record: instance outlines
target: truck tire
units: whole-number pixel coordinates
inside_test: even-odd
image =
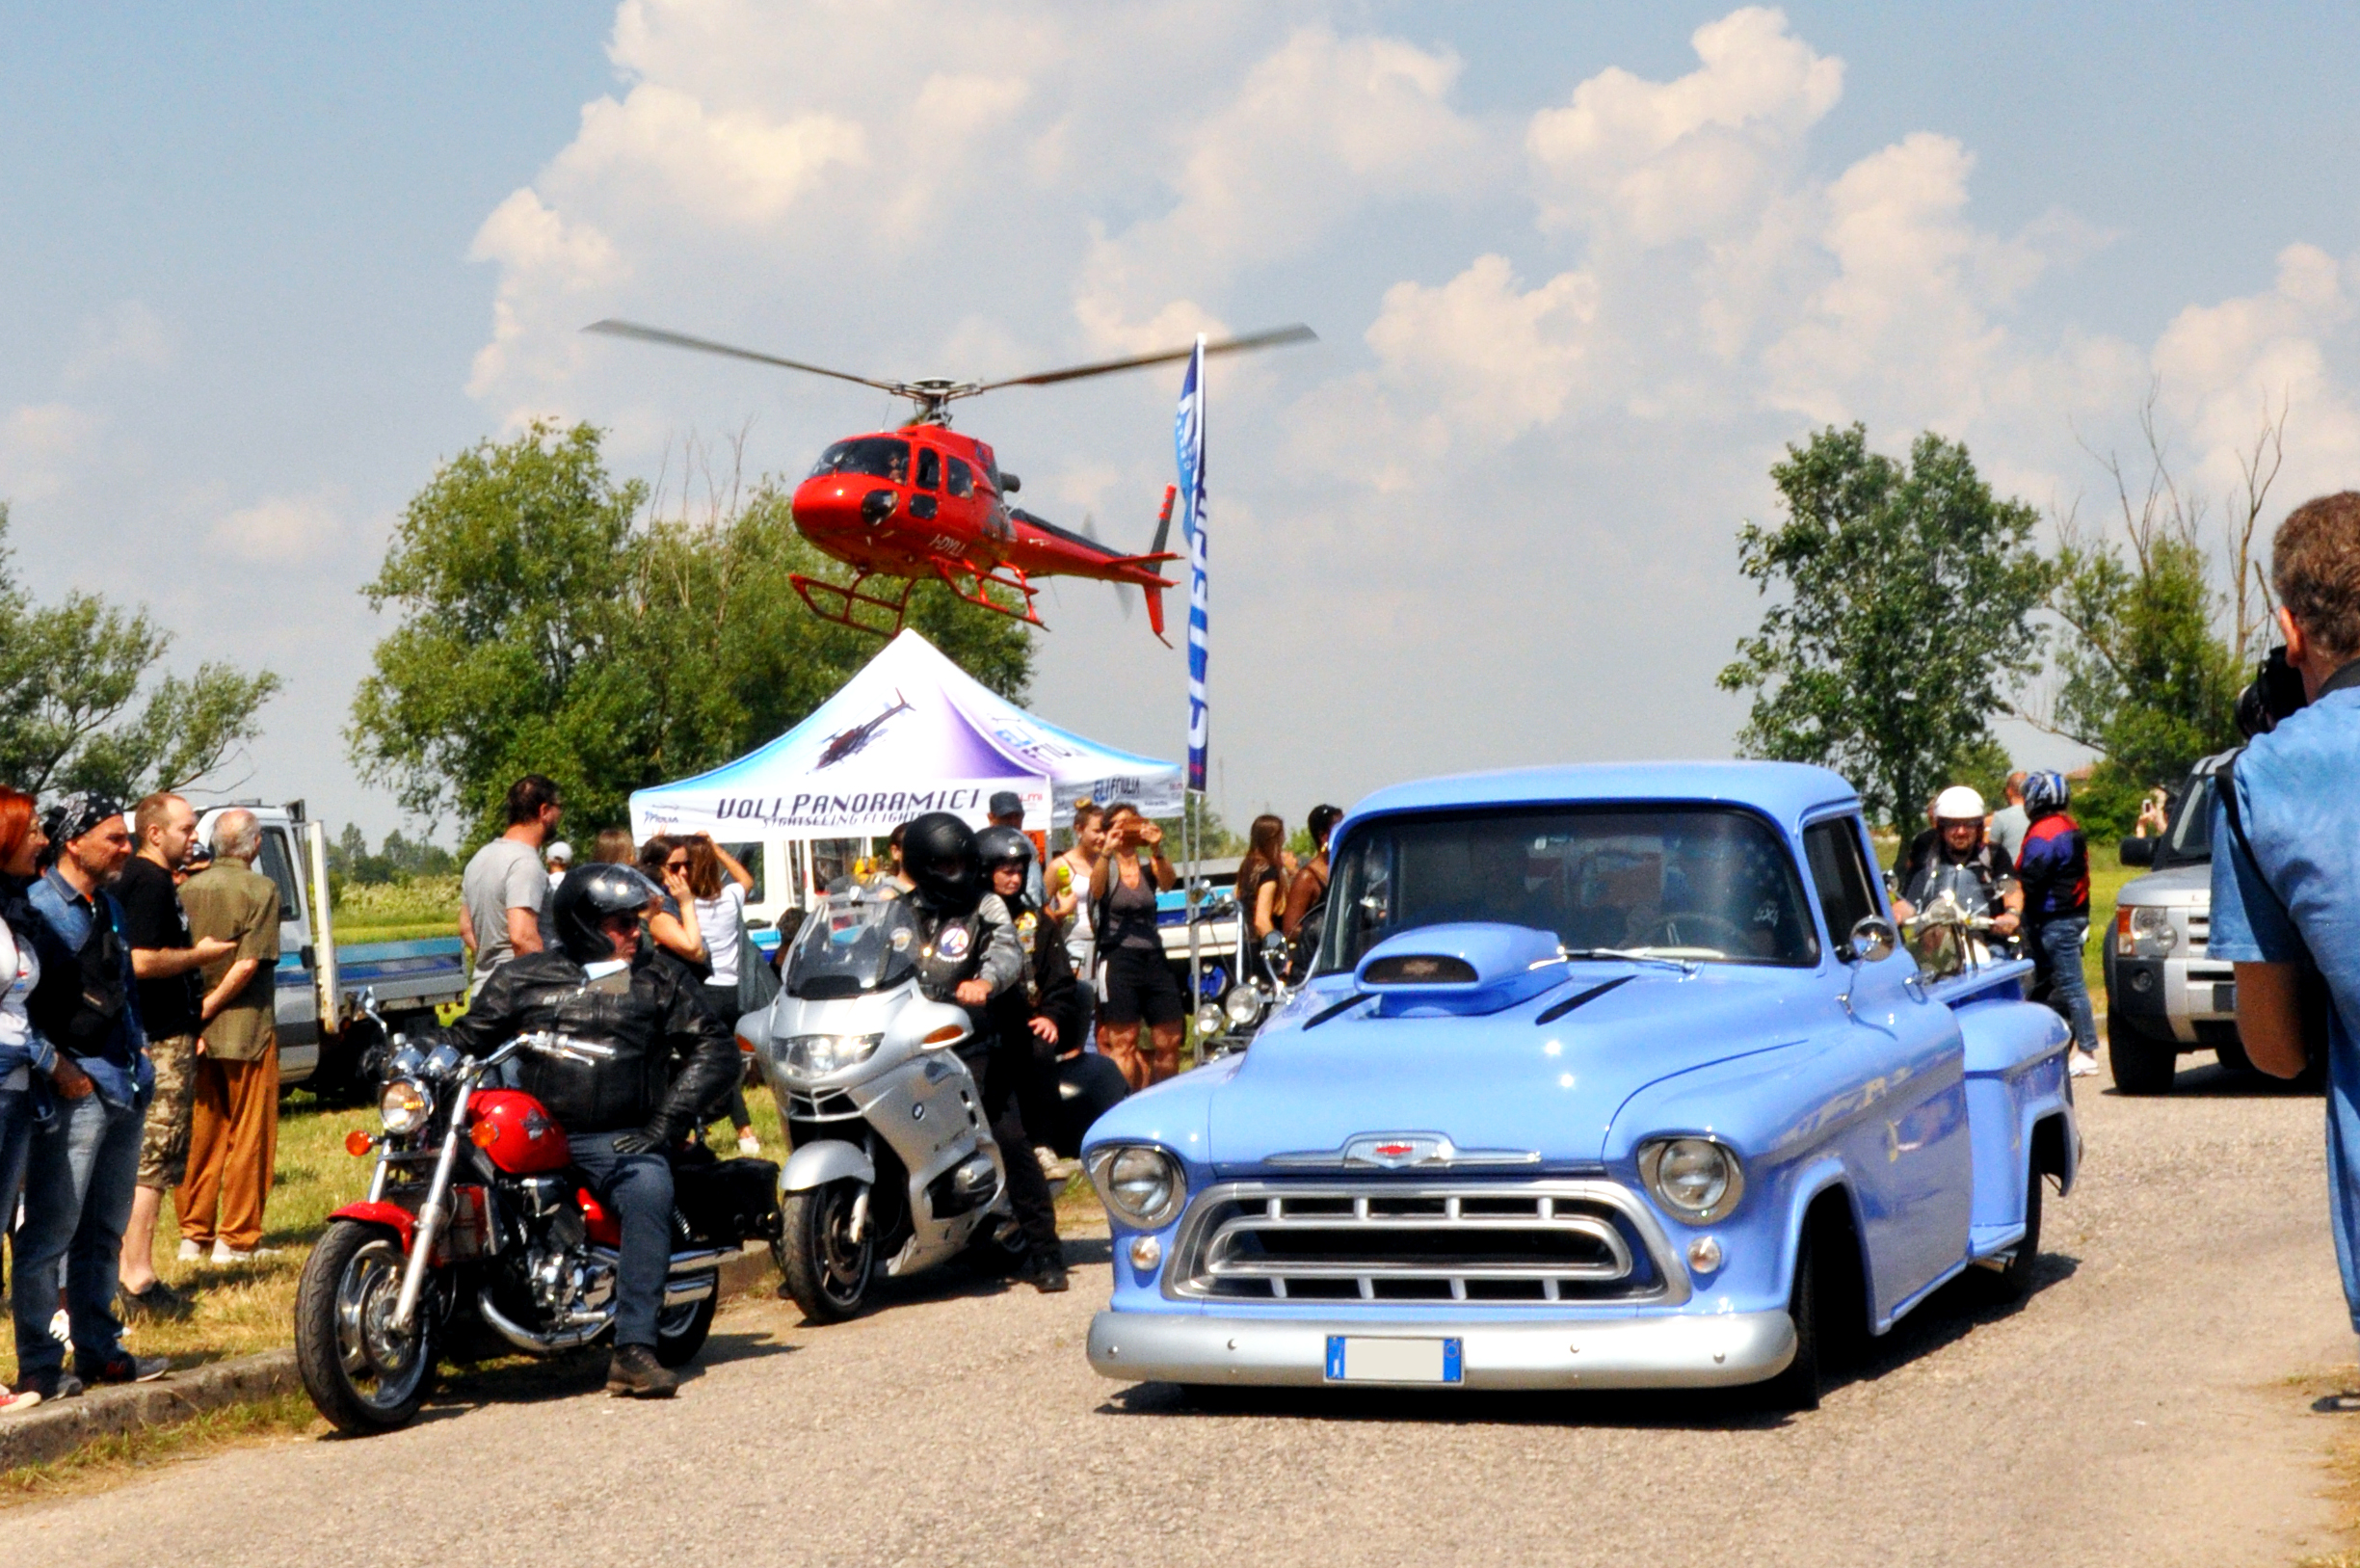
[[[1780,1412],[1804,1412],[1819,1408],[1821,1386],[1818,1324],[1819,1295],[1814,1227],[1806,1223],[1795,1259],[1790,1312],[1796,1337],[1794,1356],[1786,1369],[1756,1388],[1756,1395],[1763,1408]]]
[[[2178,1052],[2176,1040],[2156,1040],[2120,1013],[2109,1011],[2108,1022],[2108,1061],[2117,1089],[2125,1095],[2145,1096],[2170,1093],[2176,1075]]]
[[[1986,1296],[1995,1303],[2009,1304],[2022,1301],[2030,1294],[2040,1245],[2045,1180],[2036,1163],[2028,1168],[2024,1236],[2017,1244],[2007,1264],[2000,1270],[1975,1269]]]
[[[2241,1073],[2253,1071],[2250,1059],[2243,1049],[2241,1041],[2225,1040],[2215,1045],[2214,1049],[2218,1065],[2228,1071]]]

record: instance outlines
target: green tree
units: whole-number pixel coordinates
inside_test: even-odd
[[[1823,763],[1854,780],[1872,816],[1914,823],[1927,796],[1953,778],[1987,770],[1996,746],[1991,718],[2009,709],[2008,694],[2037,666],[2040,637],[2031,620],[2049,585],[2050,570],[2030,544],[2036,514],[2023,502],[1995,498],[1963,446],[1929,432],[1916,439],[1906,465],[1869,450],[1864,427],[1821,430],[1770,471],[1789,517],[1778,526],[1745,523],[1738,539],[1741,571],[1766,595],[1775,584],[1786,591],[1717,678],[1724,689],[1756,693],[1738,746],[1746,755]]]
[[[2253,542],[2280,459],[2286,410],[2265,411],[2260,435],[2239,457],[2244,484],[2223,507],[2231,593],[2216,588],[2205,499],[2183,492],[2170,473],[2151,394],[2139,419],[2149,461],[2144,482],[2135,485],[2113,455],[2101,460],[2114,486],[2120,530],[2086,531],[2073,515],[2062,518],[2048,606],[2070,634],[2060,641],[2049,699],[2029,716],[2042,728],[2100,754],[2089,784],[2076,792],[2076,813],[2092,832],[2110,837],[2129,831],[2140,797],[2152,786],[2176,784],[2195,760],[2237,744],[2234,704],[2267,636],[2269,598]]]
[[[503,792],[519,774],[540,771],[561,784],[575,829],[624,820],[630,791],[710,767],[771,738],[805,716],[878,651],[876,638],[816,620],[786,580],[838,570],[792,530],[786,495],[759,486],[744,505],[717,505],[704,520],[641,521],[648,489],[608,475],[596,428],[538,426],[509,443],[483,442],[448,463],[409,505],[379,574],[363,591],[375,608],[395,607],[402,621],[375,649],[372,672],[358,691],[346,738],[365,775],[393,785],[407,810],[426,817],[456,810],[469,844],[497,830]],[[1032,651],[1023,625],[962,603],[941,584],[919,585],[908,620],[962,667],[1014,701],[1023,698]]]
[[[8,507],[0,502],[0,776],[34,795],[89,787],[131,799],[156,788],[184,788],[222,767],[239,748],[259,734],[258,710],[280,687],[279,678],[266,670],[249,675],[226,663],[203,662],[191,677],[157,672],[172,639],[143,608],[127,610],[93,594],[70,592],[55,604],[38,604],[16,575],[6,541]]]

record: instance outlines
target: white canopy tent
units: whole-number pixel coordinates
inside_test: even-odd
[[[1008,789],[1023,799],[1027,831],[1070,825],[1076,801],[1131,802],[1148,815],[1170,817],[1183,809],[1180,766],[1113,749],[1047,723],[1000,698],[961,670],[915,630],[904,630],[824,704],[787,733],[740,758],[695,777],[633,793],[629,803],[634,836],[704,831],[723,841],[807,846],[798,866],[780,865],[765,878],[771,890],[810,881],[809,840],[878,837],[923,811],[947,811],[980,827],[993,793]],[[775,891],[761,901],[767,907],[783,902]]]

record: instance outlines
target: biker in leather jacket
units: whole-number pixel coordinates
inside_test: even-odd
[[[1049,1138],[1056,1090],[1056,1063],[1068,1039],[1080,1049],[1079,992],[1060,926],[1030,904],[1023,888],[1036,860],[1033,843],[1016,828],[994,825],[977,836],[978,852],[990,886],[1007,907],[1024,963],[1018,982],[996,995],[990,1003],[997,1036],[982,1076],[985,1111],[1008,1167],[1010,1199],[1029,1246],[1024,1277],[1046,1293],[1069,1288],[1054,1215],[1054,1200],[1033,1146]]]
[[[727,1093],[742,1068],[731,1031],[676,967],[659,963],[641,936],[640,917],[661,893],[634,867],[599,863],[570,870],[552,897],[555,948],[509,960],[494,970],[449,1036],[461,1050],[483,1055],[519,1033],[544,1030],[609,1052],[587,1062],[528,1054],[517,1058],[518,1086],[536,1097],[567,1131],[572,1159],[591,1189],[616,1211],[623,1232],[616,1284],[616,1337],[607,1388],[612,1393],[661,1396],[676,1388],[677,1376],[655,1362],[656,1327],[669,1264],[674,1193],[669,1153],[699,1126],[699,1113]]]

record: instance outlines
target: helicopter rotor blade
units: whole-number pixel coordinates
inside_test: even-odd
[[[911,395],[909,389],[901,384],[875,379],[770,355],[666,330],[616,319],[603,319],[583,328],[583,332],[688,349],[856,383],[903,396]]]
[[[983,383],[965,395],[1014,385],[1044,385],[1185,359],[1195,351],[1191,346]],[[1292,325],[1206,344],[1207,356],[1273,347],[1316,340],[1317,334],[1305,324]]]
[[[1109,582],[1126,623],[1132,619],[1136,607],[1137,592],[1128,585],[1121,582]],[[1093,514],[1085,512],[1079,531],[1094,544],[1101,544]]]

